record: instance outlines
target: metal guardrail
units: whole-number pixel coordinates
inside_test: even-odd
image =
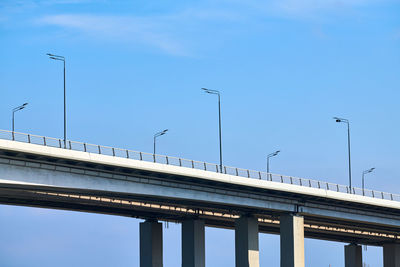
[[[242,177],[265,180],[302,186],[358,195],[395,201],[400,201],[400,195],[379,191],[352,187],[351,189],[347,186],[326,182],[309,179],[281,175],[257,171],[226,166],[221,170],[220,166],[216,164],[198,161],[168,156],[117,148],[86,143],[67,140],[64,145],[64,140],[60,139],[23,133],[15,132],[4,130],[0,130],[0,139],[22,142],[59,148],[86,152],[119,157],[151,162],[196,169],[201,170],[227,174]]]

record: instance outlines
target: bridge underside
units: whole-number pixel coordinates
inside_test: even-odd
[[[3,204],[76,211],[122,216],[148,220],[152,219],[173,222],[182,222],[189,219],[197,219],[204,220],[206,226],[230,229],[235,230],[235,220],[244,214],[243,210],[234,211],[230,208],[212,207],[207,203],[201,204],[188,201],[176,201],[168,199],[141,196],[114,194],[107,192],[101,192],[82,190],[73,190],[66,188],[57,188],[57,190],[50,190],[46,187],[2,183],[0,187],[0,203]],[[344,220],[327,223],[319,218],[310,216],[304,216],[304,237],[341,242],[381,246],[398,238],[399,231],[385,227],[380,228],[357,224]],[[280,212],[271,212],[257,213],[248,208],[247,213],[257,216],[259,223],[259,229],[260,233],[280,234]]]

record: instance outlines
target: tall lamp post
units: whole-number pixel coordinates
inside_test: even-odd
[[[154,136],[153,149],[153,153],[155,157],[156,151],[156,138],[165,134],[167,134],[165,133],[169,130],[167,129],[164,130],[155,134]]]
[[[363,171],[362,176],[362,185],[363,195],[364,193],[364,178],[365,174],[372,173],[370,172],[374,171],[375,168],[370,168],[370,169]]]
[[[339,123],[345,123],[347,124],[348,140],[348,164],[349,180],[349,184],[350,194],[351,192],[352,186],[351,169],[351,161],[350,136],[350,124],[348,119],[341,118],[335,117],[334,116],[335,121]]]
[[[61,61],[63,62],[63,66],[64,66],[63,70],[64,78],[64,148],[66,148],[66,139],[67,141],[66,132],[66,70],[65,66],[66,64],[65,57],[48,53],[47,54],[50,59]]]
[[[267,177],[269,173],[269,166],[270,158],[278,155],[279,152],[280,154],[280,150],[276,151],[267,155]]]
[[[222,174],[223,170],[222,155],[222,142],[221,125],[221,105],[220,96],[220,92],[216,90],[213,90],[205,88],[200,88],[203,90],[207,93],[209,94],[213,94],[218,96],[218,103],[219,121],[219,141],[220,159],[220,171]]]
[[[12,134],[14,138],[15,124],[15,112],[16,112],[25,108],[28,104],[29,103],[24,103],[24,104],[17,107],[12,110]]]

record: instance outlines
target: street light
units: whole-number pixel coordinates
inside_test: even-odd
[[[203,90],[207,93],[209,94],[213,94],[218,96],[218,102],[219,120],[219,141],[220,159],[220,170],[221,174],[223,172],[222,153],[222,143],[221,126],[221,115],[220,92],[216,90],[213,90],[205,88],[200,88]]]
[[[276,151],[267,155],[267,176],[268,178],[269,170],[269,162],[270,158],[278,155],[279,152],[280,154],[280,150]]]
[[[24,104],[17,107],[12,110],[12,133],[14,137],[15,126],[13,125],[15,125],[14,120],[15,116],[15,112],[16,112],[25,108],[28,104],[29,103],[24,103]]]
[[[370,168],[370,169],[363,171],[362,176],[362,185],[363,195],[364,193],[364,178],[365,174],[372,173],[370,172],[374,171],[375,168]]]
[[[166,129],[162,131],[157,133],[154,135],[153,152],[154,156],[156,153],[156,138],[165,134],[167,134],[165,133],[169,130],[167,129]]]
[[[63,70],[64,78],[64,148],[66,148],[66,74],[65,65],[66,65],[65,61],[65,57],[48,53],[47,54],[50,59],[56,60],[63,61],[64,71]]]
[[[350,140],[350,125],[349,120],[342,118],[334,117],[335,121],[339,123],[345,123],[347,124],[348,136],[348,162],[349,168],[348,166],[349,176],[349,184],[350,194],[351,192],[352,185],[351,170],[351,157]]]

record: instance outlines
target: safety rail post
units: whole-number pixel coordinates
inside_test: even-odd
[[[329,183],[326,182],[326,186],[327,190],[331,190],[329,188]]]
[[[290,177],[290,183],[293,184],[293,179],[294,178]]]
[[[179,160],[179,166],[182,166],[182,162],[180,157]]]
[[[300,186],[302,186],[302,179],[300,177],[299,180]]]
[[[129,152],[130,151],[126,150],[126,158],[129,158]]]
[[[365,192],[364,188],[362,188],[362,192],[363,196],[365,196]]]
[[[270,173],[268,174],[267,172],[267,179],[269,174],[270,181],[273,181],[272,174]]]
[[[320,189],[321,188],[320,185],[320,181],[318,181],[318,188]]]
[[[312,187],[311,180],[308,180],[309,184],[310,189]]]
[[[340,185],[336,184],[337,188],[337,192],[339,192],[339,186]]]
[[[284,183],[282,174],[280,177],[281,177],[281,183]]]
[[[69,148],[71,151],[72,148],[71,141],[69,141]]]
[[[112,151],[114,157],[115,155],[115,150],[113,146]]]
[[[139,152],[140,159],[142,162],[143,159],[142,152]]]
[[[382,191],[381,193],[382,199],[384,199],[384,195]]]
[[[193,169],[194,167],[194,162],[195,161],[191,160],[192,166]]]
[[[236,176],[240,176],[238,174],[238,169],[236,168],[235,167],[236,171]]]
[[[59,138],[59,148],[62,148],[61,138],[60,140]]]
[[[227,174],[226,166],[224,166],[224,173]]]
[[[84,148],[84,152],[88,152],[87,151],[86,143],[83,143]]]
[[[157,155],[153,154],[153,162],[156,163],[156,156]]]
[[[166,164],[169,165],[169,160],[167,155],[166,158]]]
[[[32,143],[31,142],[30,134],[27,135],[28,139],[28,143]]]
[[[12,140],[14,141],[15,140],[15,136],[13,135],[15,135],[13,130],[12,133]]]
[[[249,179],[250,178],[250,174],[248,169],[247,171],[247,175]]]
[[[45,147],[46,145],[46,139],[47,138],[43,137],[43,143]]]
[[[259,170],[258,175],[259,173],[259,178],[261,181],[261,172]]]
[[[204,161],[204,170],[208,170],[206,168],[206,163]],[[218,173],[218,170],[217,171]]]
[[[218,165],[216,165],[216,171],[217,173],[221,172],[222,174],[222,169],[220,172],[219,169]]]
[[[390,197],[391,195],[391,199],[393,202],[393,194],[391,192]]]
[[[98,153],[101,154],[101,149],[99,144],[98,147]]]

